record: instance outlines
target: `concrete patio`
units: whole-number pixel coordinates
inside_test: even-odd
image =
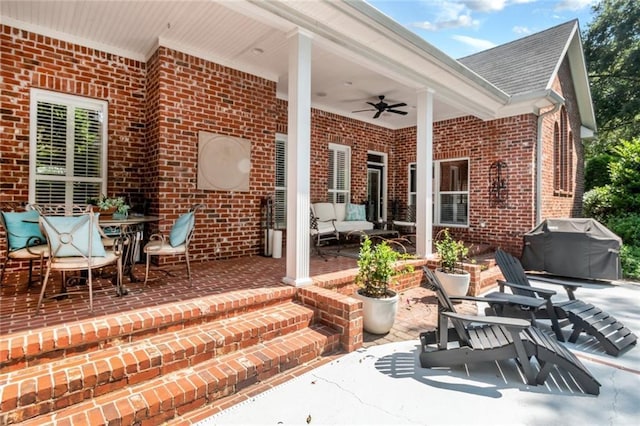
[[[640,383],[640,350],[636,345],[616,359],[607,355],[589,338],[581,337],[576,344],[567,344],[602,384],[600,396],[596,397],[585,395],[557,371],[553,373],[554,379],[544,386],[530,386],[524,383],[514,362],[480,364],[452,369],[431,370],[420,368],[417,359],[419,345],[415,335],[427,324],[411,321],[421,309],[421,319],[433,316],[423,310],[436,308],[417,297],[405,296],[405,309],[401,310],[396,326],[390,335],[368,341],[367,347],[334,360],[276,387],[248,399],[199,423],[203,425],[227,424],[383,424],[503,424],[543,425],[558,424],[599,424],[618,425],[637,424],[640,412],[637,402],[637,390]],[[587,286],[579,290],[579,296],[613,313],[632,330],[640,331],[640,320],[637,309],[640,298],[640,284],[628,282]],[[425,288],[408,290],[428,298]]]

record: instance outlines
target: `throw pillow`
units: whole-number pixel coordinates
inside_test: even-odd
[[[169,238],[170,246],[175,247],[185,243],[186,239],[194,224],[194,212],[190,212],[182,215],[176,220],[170,232]]]
[[[365,205],[349,204],[347,206],[346,221],[366,221],[366,214]]]
[[[43,226],[49,238],[52,254],[56,257],[73,257],[82,256],[105,257],[106,253],[97,224],[97,218],[92,227],[92,223],[88,215],[80,216],[47,216],[43,222]],[[91,239],[91,246],[89,245],[90,237],[90,232],[92,232]]]
[[[9,245],[9,251],[13,251],[25,248],[28,244],[32,246],[45,243],[45,237],[43,236],[38,223],[39,217],[38,211],[33,210],[22,212],[2,212],[7,230],[8,241]]]

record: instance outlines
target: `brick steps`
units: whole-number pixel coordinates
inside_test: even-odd
[[[102,317],[32,330],[5,336],[0,341],[0,373],[8,372],[38,364],[44,361],[49,362],[100,348],[104,348],[138,340],[167,331],[174,331],[200,323],[226,318],[293,300],[296,293],[296,288],[284,287],[262,288],[237,291],[174,303],[129,311],[116,316]]]
[[[86,340],[64,350],[50,348],[53,344],[42,343],[45,350],[23,357],[28,361],[8,363],[13,367],[0,374],[0,425],[24,421],[28,424],[101,424],[113,421],[124,424],[138,422],[153,424],[172,418],[236,392],[240,389],[340,349],[339,335],[332,329],[314,324],[314,310],[294,302],[289,292],[283,291],[265,298],[263,294],[221,295],[190,301],[190,307],[178,307],[179,315],[172,315],[166,311],[169,307],[148,310],[146,316],[139,312],[139,326],[126,319],[122,322],[128,333],[86,333]],[[155,315],[159,315],[167,322],[161,328]],[[199,304],[199,312],[193,309],[194,304]]]
[[[120,424],[130,424],[137,423],[154,425],[210,403],[221,397],[232,394],[245,387],[275,375],[285,370],[309,361],[336,347],[338,339],[332,330],[323,326],[315,326],[269,341],[201,363],[192,368],[184,369],[132,386],[127,387],[80,403],[70,407],[26,421],[23,425],[58,424],[107,424],[114,421]]]

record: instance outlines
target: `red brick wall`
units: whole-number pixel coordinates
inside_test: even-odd
[[[310,198],[311,202],[327,201],[328,187],[329,143],[341,144],[351,147],[351,202],[360,203],[366,199],[367,167],[366,169],[368,151],[373,151],[387,153],[390,159],[393,154],[393,147],[394,131],[385,128],[312,108],[311,121],[311,143]],[[278,131],[287,134],[287,102],[279,100],[278,105]]]
[[[157,149],[157,192],[151,194],[154,212],[165,218],[160,227],[161,231],[168,232],[174,219],[194,203],[202,203],[205,207],[198,216],[192,252],[196,259],[203,260],[224,257],[235,257],[258,254],[260,246],[260,199],[273,193],[276,119],[275,83],[161,46],[157,52],[159,72],[149,78],[149,83],[158,87],[158,103],[150,107],[150,116],[157,110],[157,135],[150,134],[150,150]],[[197,190],[198,131],[204,131],[242,138],[251,141],[250,192]],[[150,174],[152,179],[156,174],[153,170]]]
[[[108,192],[114,194],[138,195],[143,184],[137,171],[146,163],[140,154],[145,147],[145,64],[140,62],[74,44],[16,29],[3,25],[0,29],[0,61],[3,84],[0,98],[2,125],[0,152],[2,168],[2,201],[28,201],[29,147],[29,116],[30,88],[38,88],[106,100],[109,104],[109,149]]]
[[[161,47],[144,63],[8,27],[0,26],[0,57],[3,82],[0,98],[2,125],[0,152],[2,201],[27,201],[29,153],[29,88],[34,87],[109,100],[109,194],[126,194],[136,203],[147,197],[152,203],[152,212],[164,218],[156,227],[167,233],[175,217],[196,202],[206,205],[199,215],[192,253],[198,260],[251,255],[260,253],[260,198],[273,193],[275,132],[287,133],[287,103],[275,97],[275,83],[166,48]],[[470,229],[456,229],[455,235],[468,241],[502,247],[519,253],[522,233],[534,226],[534,180],[536,117],[531,114],[486,122],[469,117],[439,122],[434,125],[434,160],[467,156],[470,160]],[[313,109],[311,128],[311,202],[326,200],[327,188],[328,143],[346,144],[352,148],[352,202],[360,202],[366,198],[366,156],[368,150],[388,153],[390,162],[388,199],[406,201],[407,164],[415,159],[415,127],[396,131]],[[252,142],[250,192],[204,191],[196,188],[198,134],[200,130],[248,139]],[[488,197],[489,167],[497,159],[507,161],[510,199],[504,207],[490,206]],[[581,181],[582,172],[578,114],[566,62],[555,86],[568,100],[567,107],[575,140],[576,178]],[[583,187],[576,183],[574,197],[561,199],[557,210],[544,210],[544,216],[576,214]],[[545,187],[545,208],[559,200]],[[551,118],[545,121],[545,137],[554,134],[546,129]],[[554,158],[545,150],[545,161]],[[554,181],[545,174],[545,181]]]
[[[451,228],[453,235],[468,242],[499,247],[519,254],[522,246],[522,234],[532,228],[535,219],[534,204],[534,182],[533,165],[535,154],[536,117],[532,115],[522,115],[487,122],[471,117],[466,117],[434,123],[434,160],[440,160],[456,158],[469,158],[470,163],[469,216],[470,224],[469,228]],[[407,184],[406,179],[408,163],[415,162],[415,128],[408,128],[397,132],[395,157],[393,174],[397,178],[392,184],[393,190],[389,192],[405,205],[407,201]],[[495,160],[504,160],[507,164],[507,176],[509,188],[509,198],[504,206],[493,205],[490,201],[489,192],[489,168]],[[434,236],[441,228],[435,227]]]
[[[551,87],[565,98],[564,107],[567,113],[569,128],[573,135],[573,154],[571,159],[573,175],[571,176],[573,192],[567,193],[554,191],[554,123],[560,123],[560,111],[549,115],[544,118],[542,136],[544,140],[543,163],[542,219],[562,217],[582,217],[582,198],[584,191],[584,173],[583,148],[580,138],[581,122],[568,61],[565,59],[561,65],[556,79]]]

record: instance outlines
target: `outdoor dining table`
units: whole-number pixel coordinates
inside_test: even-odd
[[[134,214],[130,214],[126,216],[104,217],[100,217],[99,224],[107,236],[109,235],[127,237],[130,243],[125,246],[122,256],[123,275],[128,275],[131,282],[135,282],[142,281],[134,276],[134,266],[140,254],[140,245],[144,240],[144,224],[152,222],[156,222],[160,220],[159,216],[154,216]],[[128,293],[126,289],[123,285],[120,291],[121,296]]]

